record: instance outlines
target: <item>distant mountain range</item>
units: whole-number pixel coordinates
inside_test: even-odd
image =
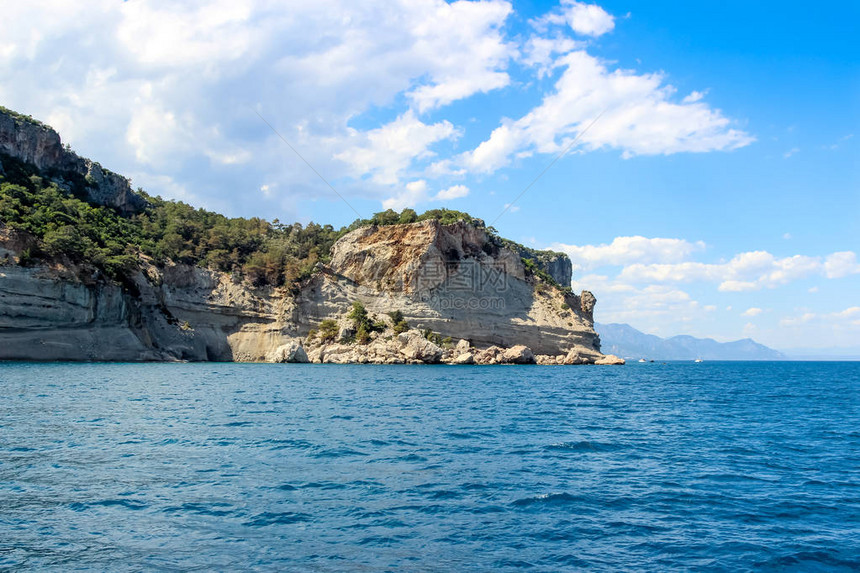
[[[780,352],[758,343],[748,338],[731,342],[721,343],[709,338],[697,338],[685,335],[664,338],[644,333],[626,324],[595,324],[595,329],[600,336],[602,352],[619,356],[628,359],[671,360],[783,360],[787,357]]]

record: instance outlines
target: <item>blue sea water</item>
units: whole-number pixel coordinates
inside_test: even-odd
[[[860,363],[707,363],[633,364],[622,367],[452,367],[193,364],[0,364],[0,569],[128,571],[150,570],[377,571],[593,570],[598,571],[860,571]]]

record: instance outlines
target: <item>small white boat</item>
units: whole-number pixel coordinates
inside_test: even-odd
[[[638,361],[641,363],[645,363],[647,362],[646,359],[643,358]]]
[[[701,359],[695,359],[694,362],[696,363],[700,363],[704,361]]]

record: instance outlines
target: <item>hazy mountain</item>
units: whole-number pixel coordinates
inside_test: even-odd
[[[595,324],[595,329],[600,335],[602,352],[614,354],[628,359],[679,360],[693,360],[698,358],[705,360],[781,360],[787,358],[782,353],[758,343],[749,338],[731,342],[721,343],[709,338],[703,339],[685,335],[664,338],[644,333],[626,324]]]

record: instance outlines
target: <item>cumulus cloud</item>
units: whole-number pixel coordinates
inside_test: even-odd
[[[522,60],[525,65],[537,68],[537,72],[538,78],[543,78],[551,72],[557,67],[556,59],[556,55],[565,54],[572,51],[581,45],[571,38],[564,36],[545,37],[541,36],[532,36],[526,43],[523,49],[523,55]]]
[[[610,147],[629,155],[732,149],[752,140],[698,95],[677,102],[663,76],[616,69],[586,52],[594,38],[612,32],[616,19],[596,4],[565,0],[530,34],[511,33],[512,3],[502,0],[415,0],[410,2],[326,0],[295,0],[288,5],[267,0],[164,1],[138,2],[41,0],[9,4],[0,23],[0,99],[8,106],[50,121],[81,152],[122,173],[143,173],[153,183],[163,174],[175,184],[149,190],[167,194],[178,186],[195,187],[210,205],[224,201],[229,213],[254,207],[239,191],[256,193],[262,183],[277,181],[279,198],[331,195],[280,137],[345,194],[380,199],[429,196],[406,188],[419,180],[432,180],[446,190],[468,173],[490,173],[518,158],[562,150],[604,106],[608,112],[582,141],[581,151]],[[505,88],[521,89],[511,76],[514,65],[527,82],[561,70],[553,88],[534,109],[518,120],[491,118],[492,134],[469,134],[482,145],[463,154],[454,146],[465,129],[439,115],[452,103]],[[268,120],[278,136],[259,120],[258,112]]]
[[[690,94],[683,98],[682,103],[688,104],[697,102],[703,99],[707,92],[696,91],[690,92]]]
[[[440,191],[434,196],[434,200],[441,201],[446,201],[466,197],[469,193],[469,188],[464,185],[454,185],[444,190]]]
[[[414,206],[420,202],[426,201],[428,188],[426,180],[417,180],[407,184],[403,190],[394,196],[383,201],[383,208],[388,209],[401,210],[406,207],[410,207]]]
[[[574,1],[566,0],[562,1],[565,16],[570,27],[578,34],[596,37],[611,31],[614,27],[614,17],[597,5]]]
[[[394,196],[383,201],[383,207],[387,209],[392,209],[401,210],[406,207],[414,207],[419,204],[430,201],[450,201],[468,196],[470,190],[464,185],[455,185],[440,191],[434,195],[430,196],[429,189],[427,182],[423,179],[408,183],[403,190]]]
[[[0,23],[2,51],[0,97],[6,105],[51,121],[76,148],[119,171],[158,170],[180,180],[200,182],[188,166],[203,159],[224,167],[248,163],[248,170],[222,170],[221,181],[232,174],[235,182],[246,181],[251,173],[287,182],[282,192],[304,190],[314,178],[283,159],[290,154],[253,112],[260,111],[303,156],[329,178],[366,178],[375,184],[362,187],[364,194],[383,194],[408,182],[412,163],[430,158],[432,144],[453,139],[460,132],[448,121],[421,122],[415,114],[509,85],[507,67],[518,47],[505,37],[504,26],[513,8],[502,0],[468,1],[419,0],[395,4],[386,1],[298,0],[287,5],[261,0],[220,0],[203,4],[192,2],[119,2],[98,0],[85,4],[46,0],[8,6]],[[355,118],[373,108],[400,105],[397,120],[358,128],[352,125]]]
[[[703,250],[706,246],[702,241],[692,242],[683,239],[663,238],[648,238],[640,236],[617,237],[609,244],[576,246],[560,243],[553,244],[552,248],[566,253],[577,267],[583,269],[590,269],[606,265],[619,265],[682,261],[695,252]]]
[[[860,306],[853,306],[840,311],[829,313],[821,313],[807,312],[797,316],[789,317],[782,319],[779,324],[783,327],[789,327],[806,325],[811,323],[828,325],[840,329],[856,329],[860,330]]]
[[[560,8],[535,21],[536,26],[557,25],[568,25],[575,33],[585,36],[597,37],[612,31],[615,25],[615,18],[598,5],[572,0],[562,0]]]
[[[638,74],[629,70],[610,70],[605,63],[581,49],[562,56],[556,64],[565,68],[555,85],[554,91],[545,96],[540,104],[518,120],[506,119],[475,149],[462,155],[461,162],[466,168],[479,173],[491,173],[510,164],[513,158],[524,153],[556,154],[565,150],[580,136],[578,145],[587,150],[610,148],[621,150],[624,157],[736,149],[752,142],[755,138],[733,126],[731,121],[703,101],[673,102],[675,89],[666,83],[662,74]],[[599,116],[599,121],[590,131],[585,129]]]
[[[649,264],[635,263],[624,268],[620,274],[620,279],[632,282],[694,282],[698,281],[717,282],[721,291],[736,292],[771,288],[813,275],[825,273],[826,265],[822,258],[802,255],[778,258],[766,251],[752,251],[738,254],[729,261],[724,263],[685,262],[669,264]],[[842,273],[842,267],[838,267]]]
[[[457,137],[459,133],[449,121],[443,121],[430,125],[421,122],[410,109],[395,120],[378,128],[362,132],[354,129],[349,129],[349,138],[354,141],[343,151],[336,154],[335,158],[349,164],[355,176],[369,175],[373,181],[383,184],[396,184],[400,179],[402,174],[417,160],[433,156],[430,146],[440,141]]]
[[[826,278],[840,278],[854,274],[860,274],[860,263],[858,263],[856,254],[851,251],[843,251],[841,252],[836,252],[826,257],[824,264],[824,270]]]
[[[855,252],[843,251],[824,256],[797,255],[778,257],[766,251],[754,251],[739,253],[727,261],[707,262],[696,260],[704,252],[705,244],[678,239],[635,237],[618,237],[609,243],[583,246],[558,244],[552,246],[567,253],[575,263],[573,289],[594,290],[600,300],[596,318],[602,322],[628,322],[645,331],[670,333],[691,332],[691,328],[702,328],[701,335],[712,336],[714,332],[705,330],[721,313],[717,311],[716,300],[703,298],[779,287],[809,277],[837,279],[860,273]],[[832,340],[835,324],[844,329],[856,328],[860,322],[857,307],[851,307],[837,313],[821,314],[807,312],[781,320],[780,327],[798,327],[807,323],[817,328],[820,340]],[[776,332],[765,326],[760,330],[751,325],[744,333],[789,340],[788,330]],[[751,305],[735,316],[754,318],[765,314],[765,309]],[[697,283],[690,292],[683,285]],[[732,311],[733,305],[722,306],[727,313]],[[591,271],[580,276],[576,270]],[[774,314],[774,310],[767,309],[768,316]],[[814,286],[809,292],[818,291]]]
[[[570,257],[576,269],[587,271],[610,266],[622,267],[615,277],[622,284],[660,284],[705,282],[716,283],[721,292],[739,292],[772,288],[811,276],[822,276],[833,279],[860,273],[860,264],[854,251],[839,251],[826,256],[795,255],[779,258],[766,251],[752,251],[740,253],[725,262],[710,263],[690,260],[695,254],[705,251],[705,242],[673,238],[651,238],[640,236],[621,236],[608,243],[593,245],[552,244],[551,248],[564,252]]]
[[[614,322],[631,323],[650,332],[662,332],[666,334],[675,334],[689,331],[694,321],[705,322],[716,309],[711,305],[703,305],[687,292],[679,288],[666,285],[650,285],[643,287],[636,287],[620,284],[604,276],[596,275],[586,275],[574,281],[573,286],[575,290],[586,289],[598,293],[598,304],[596,308],[596,320],[603,322]]]

